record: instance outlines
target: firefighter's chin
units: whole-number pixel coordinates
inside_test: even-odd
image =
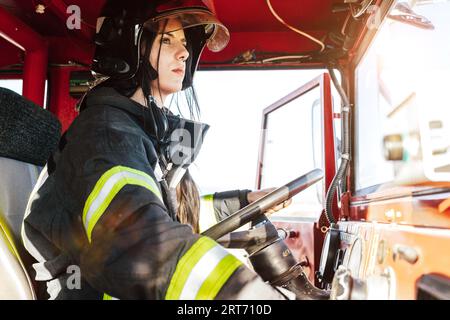
[[[183,78],[181,78],[178,76],[173,76],[171,80],[167,82],[165,90],[168,94],[173,94],[181,91],[182,90]]]

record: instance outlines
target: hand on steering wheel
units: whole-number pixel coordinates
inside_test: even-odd
[[[262,195],[247,206],[241,209],[202,233],[202,235],[207,236],[213,239],[218,239],[224,235],[233,231],[251,221],[255,220],[265,213],[274,208],[281,206],[295,195],[315,183],[322,179],[324,175],[322,169],[315,169],[270,192],[266,190],[264,192],[267,194]]]
[[[277,189],[275,188],[264,188],[266,189],[262,189],[250,192],[247,195],[247,200],[249,204],[253,203],[254,202]],[[292,202],[292,199],[288,199],[283,202],[267,210],[267,213],[271,214],[289,206]]]

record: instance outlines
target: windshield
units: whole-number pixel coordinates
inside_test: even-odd
[[[449,74],[450,70],[450,1],[417,0],[408,2],[398,1],[393,7],[388,17],[378,31],[377,36],[356,70],[357,95],[356,99],[355,165],[356,173],[355,177],[356,191],[388,182],[402,184],[414,184],[426,181],[450,181],[450,138],[448,110],[450,102]]]

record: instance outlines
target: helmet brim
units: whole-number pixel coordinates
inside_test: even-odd
[[[208,49],[214,52],[218,52],[224,49],[227,45],[230,38],[230,34],[227,28],[212,14],[209,11],[198,9],[186,11],[182,10],[173,12],[150,19],[144,23],[144,27],[156,33],[167,33],[198,26],[204,26],[206,42]],[[163,22],[172,19],[179,21],[181,26],[174,28],[163,28],[166,24]]]

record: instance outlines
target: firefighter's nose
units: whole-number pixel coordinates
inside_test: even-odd
[[[184,45],[182,46],[181,46],[177,54],[177,59],[183,61],[183,62],[187,61],[188,57],[189,57],[189,53],[186,47]]]

